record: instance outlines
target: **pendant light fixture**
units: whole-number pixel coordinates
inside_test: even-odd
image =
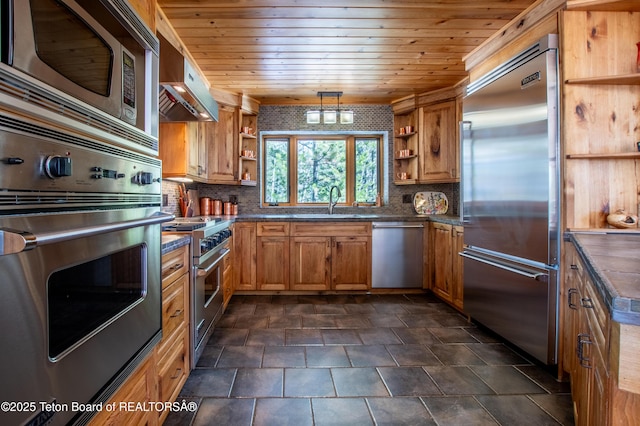
[[[353,124],[353,119],[354,115],[353,111],[340,111],[340,97],[343,92],[318,92],[316,96],[319,96],[321,101],[320,110],[310,110],[306,112],[307,124],[320,124],[322,120],[322,124],[333,124],[337,123],[339,118],[341,124]],[[337,110],[323,110],[323,97],[337,97]]]

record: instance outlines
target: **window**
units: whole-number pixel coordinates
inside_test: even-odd
[[[341,196],[338,202],[343,205],[362,204],[374,204],[381,187],[380,180],[382,138],[378,136],[366,137],[350,135],[310,136],[264,137],[263,146],[264,160],[263,205],[304,205],[325,204],[329,202],[330,188],[335,185],[340,189]]]

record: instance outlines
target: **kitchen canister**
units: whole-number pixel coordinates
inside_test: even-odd
[[[214,199],[213,201],[212,199],[212,213],[214,216],[218,216],[222,215],[222,201],[218,199]]]
[[[207,216],[211,215],[211,199],[208,197],[201,197],[199,201],[200,201],[200,215]]]
[[[231,215],[233,214],[232,209],[232,203],[230,202],[224,202],[223,205],[223,211],[224,215]]]

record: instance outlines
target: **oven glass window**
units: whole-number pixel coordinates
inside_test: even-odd
[[[63,76],[86,89],[103,96],[109,96],[111,75],[114,56],[110,46],[91,28],[65,5],[55,0],[30,0],[35,38],[36,52],[40,59]]]
[[[55,272],[49,277],[48,285],[49,357],[54,360],[66,351],[105,326],[143,299],[146,293],[146,245],[140,245]]]

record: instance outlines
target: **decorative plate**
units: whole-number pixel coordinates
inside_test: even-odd
[[[414,208],[417,214],[423,215],[444,214],[448,211],[448,200],[445,194],[441,192],[418,192],[414,195],[413,202]]]

